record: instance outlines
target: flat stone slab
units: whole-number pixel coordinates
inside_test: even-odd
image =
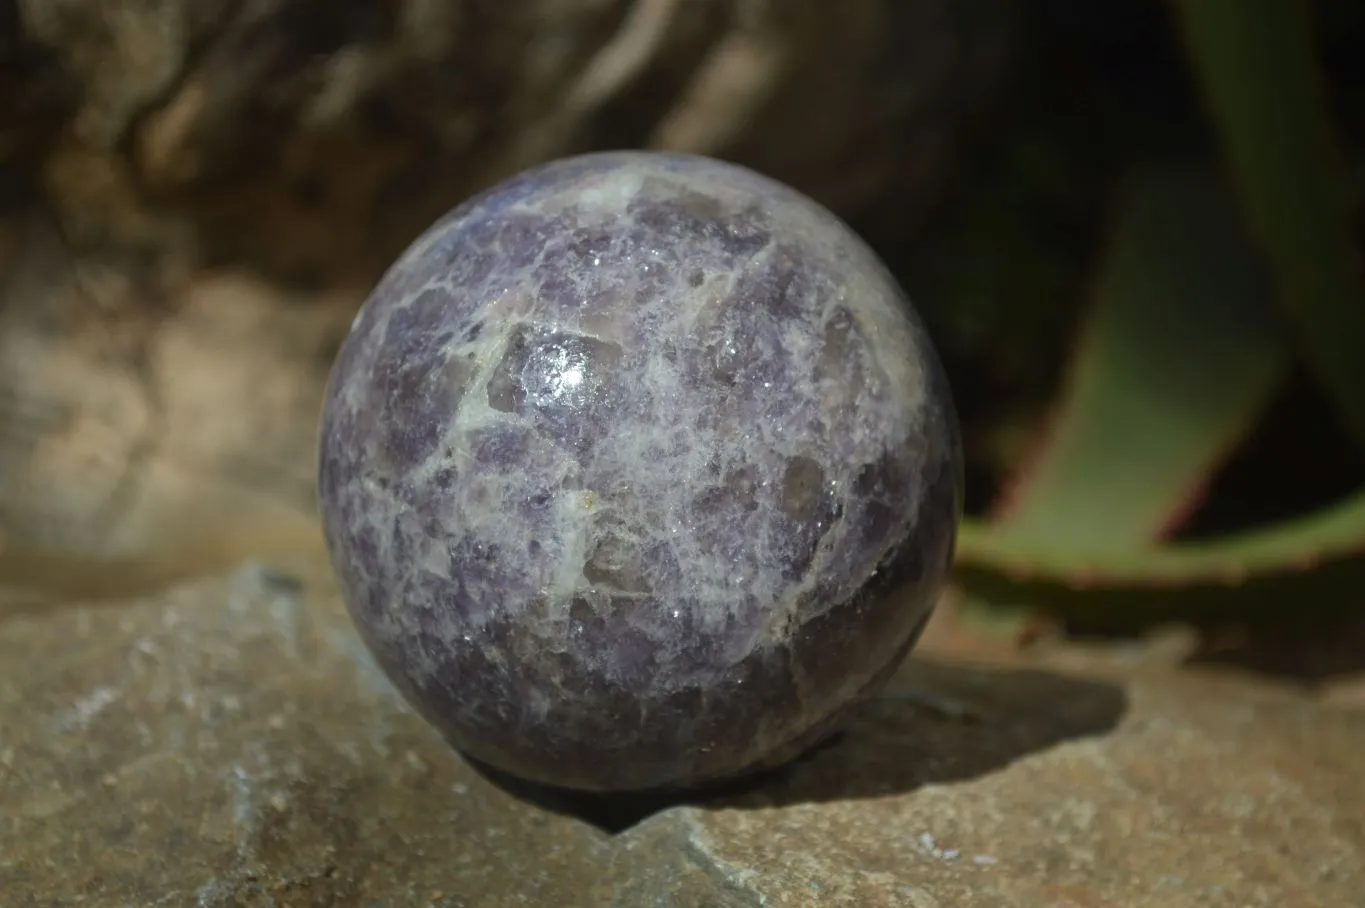
[[[403,705],[362,649],[334,592],[316,565],[293,574],[257,566],[134,601],[0,608],[0,887],[6,906],[654,905],[663,906],[1325,906],[1365,905],[1365,711],[1326,708],[1281,689],[1167,670],[1129,676],[914,660],[842,738],[755,786],[695,804],[665,807],[614,833],[539,801],[514,796],[473,770]]]

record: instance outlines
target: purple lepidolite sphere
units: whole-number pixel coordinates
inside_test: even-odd
[[[700,157],[629,151],[578,156],[534,168],[466,202],[427,230],[383,277],[357,318],[333,368],[321,425],[320,506],[333,564],[358,630],[391,680],[453,746],[486,765],[537,783],[600,791],[697,785],[784,762],[834,730],[851,709],[878,689],[912,645],[932,609],[952,557],[962,494],[961,447],[950,397],[936,354],[904,295],[872,252],[833,215],[792,189],[743,168]]]

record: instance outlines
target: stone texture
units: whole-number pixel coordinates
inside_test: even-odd
[[[1365,711],[1325,709],[1296,694],[1234,677],[1193,675],[1151,665],[1134,674],[1123,659],[1056,658],[1074,668],[972,666],[936,659],[909,667],[836,743],[753,790],[710,804],[665,808],[616,836],[508,795],[471,770],[396,696],[359,645],[319,558],[276,569],[253,566],[135,601],[54,605],[36,612],[0,614],[0,889],[14,908],[79,904],[98,906],[562,905],[691,908],[768,905],[1025,906],[1358,906],[1365,894],[1365,782],[1359,771]]]
[[[828,756],[801,770],[789,791],[779,786],[749,800],[745,808],[679,816],[679,834],[727,880],[742,883],[757,905],[953,906],[1353,906],[1365,900],[1365,784],[1356,767],[1365,735],[1365,716],[1328,712],[1282,692],[1169,676],[1132,679],[1123,685],[1126,708],[1115,729],[1106,735],[1068,741],[1036,754],[1026,742],[1046,726],[1045,714],[1104,709],[1103,695],[1045,673],[916,666],[906,679],[979,710],[978,726],[962,726],[961,719],[916,717],[915,735],[885,731],[887,720],[872,713],[846,744],[867,761]],[[901,776],[871,802],[848,797],[870,796]],[[813,804],[823,793],[839,799]]]
[[[531,170],[467,202],[421,236],[377,285],[338,355],[322,416],[319,485],[324,530],[358,627],[396,683],[458,748],[505,771],[542,782],[601,790],[697,784],[785,760],[837,725],[846,708],[874,690],[912,644],[947,578],[962,501],[962,453],[952,401],[935,351],[911,304],[870,249],[832,214],[790,188],[746,169],[693,155],[623,152],[572,157]]]
[[[0,692],[0,884],[8,906],[100,905],[306,906],[407,904],[445,906],[571,903],[608,847],[601,835],[518,804],[471,773],[405,709],[363,654],[342,611],[305,600],[296,579],[249,567],[228,579],[183,588],[162,597],[117,608],[72,607],[5,621],[0,655],[6,669]]]

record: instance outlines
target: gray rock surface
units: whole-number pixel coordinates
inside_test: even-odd
[[[0,612],[0,882],[6,906],[367,906],[371,905],[756,906],[1359,906],[1365,891],[1365,779],[1359,772],[1365,712],[1323,708],[1293,693],[1240,681],[1147,670],[1127,680],[1092,667],[1090,678],[1047,670],[925,662],[907,669],[841,740],[754,790],[715,804],[666,808],[616,836],[505,793],[471,770],[405,707],[366,657],[319,562],[300,563],[292,574],[253,566],[144,599]]]
[[[607,857],[606,841],[575,822],[557,822],[480,782],[404,708],[366,660],[341,611],[303,597],[294,580],[250,567],[221,582],[185,587],[158,599],[118,607],[70,608],[5,621],[0,649],[6,670],[0,693],[0,888],[10,905],[68,905],[83,897],[97,905],[504,905],[561,901],[583,890],[584,870]]]
[[[337,357],[322,417],[319,485],[323,523],[341,584],[363,635],[400,688],[462,750],[501,769],[544,782],[601,790],[688,785],[733,775],[802,751],[887,678],[922,627],[946,579],[962,500],[962,449],[946,378],[914,308],[871,250],[827,210],[783,184],[743,168],[691,155],[620,152],[573,157],[532,169],[460,206],[415,242],[375,289]]]

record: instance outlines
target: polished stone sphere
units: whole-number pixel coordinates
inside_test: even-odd
[[[467,201],[432,226],[392,265],[358,315],[333,367],[321,424],[320,495],[324,530],[339,585],[361,636],[397,689],[455,748],[489,767],[532,782],[595,791],[691,787],[783,763],[834,731],[854,707],[877,691],[913,645],[944,583],[961,511],[962,461],[956,418],[938,357],[906,297],[870,249],[831,213],[792,189],[734,164],[675,153],[620,152],[573,157],[533,168]]]

